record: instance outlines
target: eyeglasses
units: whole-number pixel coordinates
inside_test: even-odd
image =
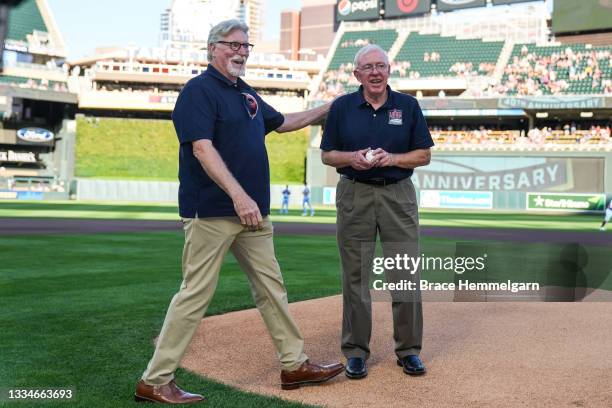
[[[357,69],[365,73],[369,73],[374,71],[375,69],[380,72],[386,71],[388,67],[388,65],[384,63],[378,63],[374,64],[367,64]]]
[[[230,47],[230,49],[234,51],[239,51],[241,47],[242,48],[248,51],[252,50],[254,46],[254,44],[247,43],[233,42],[221,41],[217,41],[217,43],[221,43],[226,45]]]

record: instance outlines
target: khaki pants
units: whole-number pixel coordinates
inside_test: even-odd
[[[368,358],[370,353],[369,344],[371,335],[372,321],[371,299],[369,290],[363,290],[362,285],[370,285],[363,281],[362,261],[370,265],[371,259],[363,260],[364,246],[375,243],[378,235],[382,245],[384,256],[392,256],[392,251],[386,243],[405,243],[417,249],[413,255],[418,255],[419,225],[415,191],[410,178],[385,186],[376,186],[355,182],[341,177],[337,187],[337,237],[342,266],[343,301],[342,352],[348,358],[355,357]],[[395,353],[400,358],[410,355],[418,355],[421,349],[423,325],[422,314],[422,307],[419,296],[419,301],[392,301],[392,310],[394,329]]]
[[[303,352],[303,338],[288,311],[287,296],[279,266],[275,257],[273,242],[273,226],[266,216],[263,230],[252,232],[244,228],[237,219],[226,218],[184,219],[185,241],[182,261],[183,279],[179,292],[173,297],[167,312],[154,354],[141,378],[149,385],[162,385],[172,380],[175,372],[213,296],[224,257],[230,248],[248,278],[255,303],[267,327],[277,351],[283,369],[291,371],[296,369],[308,358]]]

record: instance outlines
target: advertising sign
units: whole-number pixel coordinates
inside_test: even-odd
[[[174,104],[176,104],[176,102],[178,98],[178,94],[176,95],[149,95],[148,99],[149,103]]]
[[[460,9],[485,6],[486,2],[485,0],[437,0],[437,7],[438,11],[449,11],[453,10]]]
[[[540,1],[544,1],[542,0],[493,0],[493,4],[496,5],[507,4],[518,3],[527,2]]]
[[[380,18],[378,0],[341,0],[337,2],[336,13],[337,21],[371,20]]]
[[[538,191],[582,193],[604,192],[604,158],[550,157],[486,156],[447,156],[438,155],[432,158],[430,165],[415,170],[412,180],[416,187],[425,190],[481,191],[522,191],[529,192]]]
[[[37,163],[37,158],[35,153],[30,151],[25,152],[25,151],[0,150],[0,162],[23,163]]]
[[[334,187],[324,187],[323,190],[323,204],[326,205],[335,205],[336,197],[336,188]]]
[[[612,28],[612,1],[608,0],[555,0],[553,4],[552,29],[553,33],[579,32],[599,30],[606,30]]]
[[[0,199],[17,199],[18,195],[16,191],[0,191]]]
[[[584,212],[603,212],[605,208],[605,202],[606,196],[603,194],[571,194],[541,193],[527,193],[527,202],[526,206],[527,210],[548,211],[561,211]]]
[[[493,194],[489,191],[451,191],[429,190],[420,190],[420,206],[424,208],[468,209],[493,209]]]
[[[34,143],[47,143],[53,141],[54,136],[53,132],[46,129],[40,128],[22,128],[17,131],[17,137],[22,140],[27,142]]]
[[[431,0],[385,0],[385,17],[390,17],[407,16],[423,14],[429,12],[431,7]]]
[[[548,96],[544,97],[510,97],[498,99],[498,107],[503,108],[541,109],[582,109],[603,108],[606,106],[604,97],[576,96]]]
[[[41,200],[45,197],[43,192],[29,191],[8,191],[4,190],[0,192],[0,199],[7,199],[14,200],[12,199],[25,200]]]

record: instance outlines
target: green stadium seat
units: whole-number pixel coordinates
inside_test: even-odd
[[[565,53],[566,48],[571,48],[574,53],[585,52],[612,51],[612,46],[595,46],[587,48],[586,44],[565,44],[557,46],[537,46],[534,44],[515,44],[510,57],[509,63],[510,65],[516,56],[520,59],[522,47],[526,47],[528,53],[532,53],[536,56],[536,60],[540,60],[550,57],[554,54],[560,54]],[[568,87],[561,94],[583,94],[602,93],[603,89],[601,85],[596,88],[592,88],[592,78],[588,77],[582,80],[570,80],[570,72],[569,68],[560,67],[555,70],[557,76],[557,80],[564,80],[568,83]],[[608,58],[598,60],[599,67],[602,72],[602,79],[611,79],[611,72]],[[585,57],[581,61],[574,65],[576,72],[582,72],[588,65]],[[547,94],[551,94],[550,88],[543,86],[540,89]],[[502,78],[502,83],[507,83],[509,74],[505,73]],[[530,61],[531,67],[535,66],[535,62]],[[526,79],[526,75],[521,75],[522,79]],[[512,94],[516,92],[508,92],[508,94]]]
[[[20,5],[11,9],[9,13],[9,22],[6,39],[27,42],[27,35],[32,33],[34,30],[44,32],[48,32],[47,28],[35,0],[24,0]]]
[[[419,73],[421,77],[453,77],[458,75],[450,69],[457,63],[472,64],[468,72],[478,73],[480,64],[485,63],[494,65],[497,61],[503,45],[502,41],[488,42],[477,39],[460,40],[454,37],[443,37],[437,34],[428,34],[410,33],[396,57],[395,62],[410,61],[411,67],[407,74],[408,76],[411,71]],[[425,53],[431,54],[433,51],[440,55],[439,61],[424,61]],[[396,77],[400,74],[394,73]]]

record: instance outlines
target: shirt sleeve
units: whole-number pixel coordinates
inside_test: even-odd
[[[434,143],[428,128],[425,118],[419,105],[415,101],[415,106],[412,111],[411,135],[409,149],[410,151],[418,149],[425,149],[434,146]]]
[[[214,136],[214,127],[217,116],[218,107],[210,91],[194,82],[188,82],[179,95],[174,109],[172,114],[172,118],[180,144],[187,143],[202,139],[207,139],[212,140]]]
[[[339,112],[338,99],[332,103],[324,125],[323,133],[320,146],[320,149],[324,151],[341,150],[340,139],[339,141],[338,120]]]
[[[283,115],[259,97],[257,98],[261,106],[261,110],[263,117],[265,129],[265,135],[277,129],[283,124],[285,119]]]

